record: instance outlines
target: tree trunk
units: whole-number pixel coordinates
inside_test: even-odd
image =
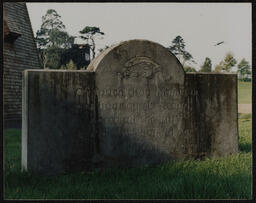
[[[93,38],[91,38],[92,42],[92,47],[93,59],[95,58],[95,43]]]
[[[43,65],[44,69],[46,69],[47,59],[47,55],[44,51],[43,54]]]

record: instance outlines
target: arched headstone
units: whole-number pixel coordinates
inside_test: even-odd
[[[154,42],[143,40],[129,40],[121,43],[106,50],[91,63],[88,69],[96,72],[96,80],[98,108],[98,123],[97,127],[98,145],[98,152],[106,164],[129,165],[134,165],[158,163],[168,159],[173,159],[182,156],[181,151],[182,144],[180,141],[184,128],[184,121],[182,115],[183,106],[184,72],[183,68],[175,56],[162,46]]]

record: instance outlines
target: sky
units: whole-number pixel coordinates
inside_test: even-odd
[[[185,48],[193,57],[196,63],[191,65],[198,70],[208,56],[212,61],[213,68],[223,59],[227,53],[232,53],[239,63],[243,57],[251,64],[252,58],[252,39],[251,3],[27,3],[28,10],[34,34],[39,30],[42,23],[42,18],[48,9],[55,9],[60,16],[69,34],[75,36],[79,36],[79,31],[86,26],[93,26],[100,27],[100,29],[105,35],[96,39],[96,49],[102,48],[119,42],[134,39],[144,39],[153,41],[159,43],[167,48],[172,44],[172,40],[179,34],[185,41]],[[223,44],[215,46],[215,44],[224,40]],[[79,38],[75,43],[83,43]]]

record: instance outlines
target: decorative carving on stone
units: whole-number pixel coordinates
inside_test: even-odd
[[[125,79],[134,78],[141,78],[152,79],[155,75],[157,73],[162,71],[161,68],[161,66],[148,57],[144,56],[137,56],[129,60],[125,63],[125,67],[123,70],[123,72],[119,72],[118,75],[120,77]]]

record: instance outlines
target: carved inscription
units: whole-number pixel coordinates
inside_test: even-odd
[[[161,134],[166,134],[166,136],[172,136],[173,134],[173,129],[171,128],[165,129],[155,128],[151,128],[143,129],[145,128],[137,129],[131,129],[124,131],[124,129],[120,127],[113,126],[113,127],[104,128],[103,130],[103,134],[106,136],[110,134],[118,136],[122,136],[141,137],[145,137],[160,138]]]
[[[121,57],[114,54],[126,49],[123,47],[119,49],[115,49],[113,56],[112,55],[99,65],[103,68],[97,72],[96,79],[97,87],[96,92],[98,99],[97,108],[98,106],[98,116],[99,136],[103,140],[100,144],[101,151],[109,155],[118,156],[118,154],[123,154],[128,157],[132,154],[129,153],[134,150],[138,154],[144,150],[141,155],[146,157],[151,155],[146,153],[153,150],[157,155],[158,151],[169,154],[169,152],[176,149],[178,137],[183,133],[183,112],[186,107],[184,103],[184,98],[185,90],[183,84],[183,72],[175,71],[172,72],[172,66],[156,57],[159,53],[155,53],[149,54],[146,50],[142,53],[138,53],[132,51]],[[191,95],[199,93],[195,90]],[[181,79],[177,83],[177,77]],[[122,148],[117,146],[122,144]],[[111,61],[115,63],[107,63]]]
[[[143,120],[144,123],[151,124],[156,124],[156,123],[161,126],[161,125],[170,124],[176,124],[174,123],[178,121],[176,120],[182,119],[182,115],[180,114],[176,116],[171,116],[160,118],[156,118],[152,116],[153,117],[136,117],[135,115],[129,116],[119,116],[119,114],[116,115],[118,116],[111,117],[99,118],[99,119],[102,123],[103,121],[109,125],[116,125],[116,124],[124,122],[129,124],[130,123],[134,123],[132,124],[139,122],[137,121]]]
[[[109,88],[98,90],[97,89],[97,94],[101,96],[108,97],[134,97],[147,96],[166,97],[173,97],[185,94],[193,96],[194,95],[198,95],[198,91],[196,90],[191,91],[189,92],[181,87],[180,89],[166,88],[160,88],[156,90],[158,91],[153,92],[149,90],[151,89],[144,89],[132,87],[133,88]]]
[[[163,103],[152,103],[154,102],[148,103],[132,103],[128,102],[126,103],[99,103],[99,107],[98,108],[102,110],[113,110],[115,111],[128,110],[132,112],[137,112],[150,110],[154,108],[155,108],[156,105],[158,105],[158,107],[161,111],[168,110],[174,110],[185,109],[189,108],[188,105],[189,104],[175,103],[167,103],[169,102]]]
[[[97,90],[97,95],[101,98],[98,104],[99,112],[105,112],[103,117],[100,116],[99,120],[104,128],[102,133],[106,136],[119,136],[150,137],[165,140],[165,137],[178,136],[183,133],[184,136],[189,135],[190,131],[189,127],[185,132],[179,124],[182,119],[190,116],[189,114],[191,106],[191,102],[184,102],[181,98],[185,95],[189,95],[187,99],[190,100],[194,95],[198,95],[198,90],[193,90],[189,92],[182,86],[175,84],[169,84],[166,80],[162,80],[162,85],[155,84],[151,89],[145,84],[144,88],[136,86],[136,80],[134,85],[119,86],[115,87],[105,87]],[[135,78],[139,81],[142,77],[150,81],[158,73],[162,74],[162,68],[158,63],[154,62],[150,57],[138,56],[127,61],[119,72],[113,72],[113,74],[118,76],[119,79],[126,79]],[[141,98],[147,98],[146,101]],[[106,71],[111,73],[111,70]]]

